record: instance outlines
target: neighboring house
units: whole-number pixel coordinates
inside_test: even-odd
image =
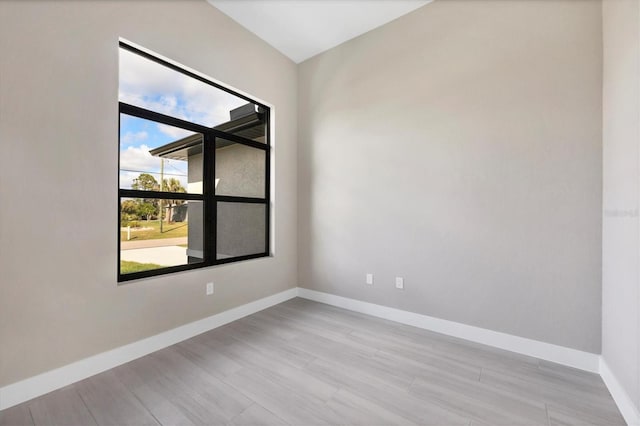
[[[245,197],[263,197],[265,193],[265,171],[264,151],[225,139],[216,138],[216,162],[215,167],[216,195],[229,195]],[[264,206],[255,204],[220,202],[217,215],[225,220],[218,220],[217,251],[217,259],[259,252],[264,249],[264,231]],[[202,152],[203,136],[197,133],[149,151],[151,155],[166,159],[188,162],[187,193],[202,193],[203,157]],[[216,126],[215,129],[246,138],[256,142],[265,142],[265,117],[261,110],[253,104],[249,103],[230,111],[230,121]],[[188,201],[186,210],[174,207],[170,208],[166,215],[174,221],[189,221],[187,255],[190,263],[201,262],[204,256],[203,243],[203,211],[201,202]]]
[[[188,221],[188,204],[171,203],[163,206],[163,220],[168,223],[175,222],[184,222]]]

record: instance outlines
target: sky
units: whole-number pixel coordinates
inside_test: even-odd
[[[210,127],[229,121],[229,111],[248,102],[242,99],[121,48],[119,59],[119,101]],[[185,137],[193,133],[186,130],[134,117],[120,114],[120,188],[131,188],[132,181],[142,173],[151,173],[159,183],[161,159],[148,154],[150,150]],[[166,159],[164,165],[165,179],[173,177],[180,180],[183,186],[187,188],[187,162]]]

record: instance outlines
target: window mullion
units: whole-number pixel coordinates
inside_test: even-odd
[[[270,253],[270,212],[271,208],[270,195],[270,171],[271,159],[270,161],[271,151],[269,143],[268,148],[266,152],[265,161],[266,161],[265,170],[265,196],[266,200],[265,219],[265,252],[268,256]]]
[[[270,224],[271,202],[271,142],[270,125],[267,124],[266,129],[266,143],[267,147],[265,155],[265,196],[266,200],[265,223],[265,254],[270,255]],[[271,118],[270,109],[265,109],[265,118],[267,123],[270,123]]]
[[[216,257],[217,210],[215,198],[215,176],[216,172],[215,167],[215,135],[210,131],[204,134],[203,159],[203,191],[205,202],[204,206],[205,212],[204,219],[204,234],[205,256],[205,262],[210,265],[215,263]]]
[[[204,197],[200,194],[180,192],[153,191],[147,190],[119,189],[119,196],[122,198],[149,198],[169,200],[182,200],[203,201]]]

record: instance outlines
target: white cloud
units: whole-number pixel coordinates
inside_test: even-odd
[[[128,148],[120,151],[120,188],[131,188],[134,179],[138,177],[141,173],[150,173],[159,183],[161,179],[160,169],[161,157],[152,156],[149,152],[150,148],[144,144],[138,147],[129,146]],[[172,178],[177,178],[186,189],[187,184],[186,167],[186,162],[170,160],[165,160],[166,166],[164,176],[165,179]]]
[[[168,115],[208,126],[214,126],[230,120],[229,111],[248,102],[217,88],[170,69],[126,50],[120,48],[120,91],[119,96],[121,101]]]
[[[146,59],[141,56],[127,50],[120,49],[119,62],[120,89],[136,88],[145,93],[153,92],[160,93],[166,89],[168,80],[170,82],[173,71],[154,62]]]
[[[145,131],[141,131],[139,132],[128,132],[123,135],[120,139],[121,146],[122,145],[128,145],[143,141],[147,139],[149,134]]]
[[[121,90],[119,93],[119,97],[120,101],[147,109],[167,115],[170,115],[179,118],[186,119],[184,112],[178,106],[178,100],[176,96],[162,96],[155,99],[150,99],[149,97],[138,94],[130,93]]]
[[[146,145],[143,144],[138,147],[131,146],[126,149],[120,151],[120,168],[123,169],[136,171],[138,174],[142,172],[159,172],[161,159],[158,157],[152,156],[149,152],[150,148]]]
[[[125,171],[120,171],[120,188],[126,189],[130,189],[133,183],[134,179],[138,177],[141,173]]]
[[[176,139],[177,140],[194,134],[194,132],[179,128],[163,124],[158,123],[157,126],[159,130],[163,133]]]

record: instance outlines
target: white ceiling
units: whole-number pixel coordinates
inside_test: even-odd
[[[395,19],[430,2],[432,0],[206,0],[212,5],[264,40],[297,63],[301,62],[311,57]]]

